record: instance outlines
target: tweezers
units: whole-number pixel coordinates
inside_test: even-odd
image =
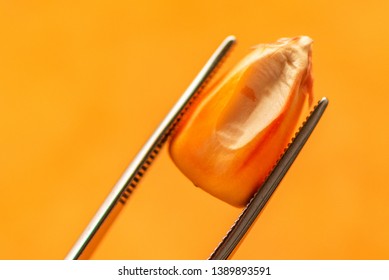
[[[88,259],[106,231],[110,226],[156,157],[171,133],[187,110],[218,69],[236,42],[235,36],[228,36],[220,45],[212,55],[187,89],[183,94],[127,168],[72,248],[65,258],[69,260]],[[209,260],[228,259],[265,205],[295,159],[320,119],[328,103],[327,99],[323,98],[318,104],[310,115],[275,166],[265,182],[251,200],[225,237],[211,255]]]

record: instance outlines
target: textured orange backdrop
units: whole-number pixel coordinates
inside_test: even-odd
[[[60,259],[64,257],[130,161],[224,37],[233,33],[239,40],[224,69],[239,59],[250,46],[287,36],[308,35],[315,39],[313,56],[316,98],[328,96],[330,104],[323,120],[235,255],[235,259],[389,259],[389,193],[388,174],[389,34],[388,0],[372,0],[367,3],[355,1],[123,1],[1,1],[0,7],[0,259]],[[97,259],[206,259],[241,211],[220,201],[193,186],[175,167],[164,150],[94,255]]]

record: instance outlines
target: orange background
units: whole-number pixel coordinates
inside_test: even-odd
[[[238,60],[250,46],[288,36],[308,35],[315,39],[313,53],[316,99],[326,95],[331,103],[322,121],[234,257],[238,259],[389,259],[389,194],[387,164],[389,88],[388,84],[389,38],[389,2],[385,0],[357,1],[136,1],[6,1],[0,0],[0,259],[60,259],[64,257],[123,171],[220,42],[230,33],[238,37],[238,44],[223,70]],[[94,255],[97,259],[206,259],[241,211],[220,201],[193,186],[175,167],[164,150],[147,175]]]

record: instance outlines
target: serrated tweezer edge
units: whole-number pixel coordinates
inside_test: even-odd
[[[209,260],[226,260],[230,256],[264,207],[290,167],[305,144],[314,129],[322,116],[328,104],[328,99],[324,97],[319,102],[294,138],[261,187],[247,205],[222,241],[214,251],[209,258]]]
[[[178,101],[173,107],[125,171],[105,200],[99,209],[66,257],[69,260],[75,260],[88,257],[99,242],[101,236],[109,226],[120,210],[160,150],[177,123],[193,100],[204,87],[214,73],[218,68],[236,41],[234,36],[228,36],[220,45],[213,54]]]

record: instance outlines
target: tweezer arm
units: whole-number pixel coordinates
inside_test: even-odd
[[[293,140],[277,164],[264,183],[251,200],[243,211],[238,219],[224,238],[209,258],[209,260],[226,260],[234,250],[253,223],[258,215],[264,207],[271,196],[294,161],[306,142],[322,116],[328,104],[328,100],[326,98],[322,98]]]
[[[214,72],[233,45],[235,41],[234,36],[229,36],[223,41],[184,93],[146,143],[125,171],[103,203],[67,256],[66,259],[74,260],[87,257],[100,239],[101,232],[110,225],[114,216],[116,216],[129,196],[140,180],[162,147],[173,128],[195,96],[204,86],[210,76]]]

